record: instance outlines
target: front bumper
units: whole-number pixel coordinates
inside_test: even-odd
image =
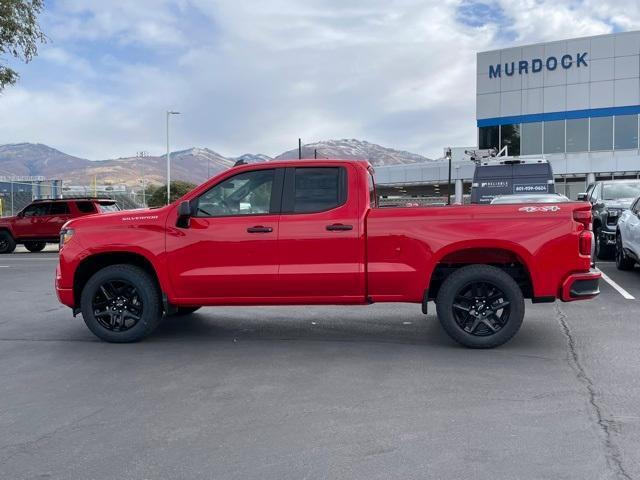
[[[568,276],[563,283],[560,298],[562,301],[567,302],[578,300],[584,300],[593,298],[599,294],[599,282],[601,275],[599,271],[592,269],[588,272],[582,273],[575,273]]]

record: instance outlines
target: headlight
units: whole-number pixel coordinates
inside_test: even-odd
[[[66,228],[61,230],[60,235],[60,247],[61,249],[64,245],[70,241],[75,232],[74,229]]]

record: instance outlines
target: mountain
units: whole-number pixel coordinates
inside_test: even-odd
[[[68,155],[43,144],[21,143],[0,146],[0,176],[43,176],[49,178],[61,178],[67,185],[90,185],[94,180],[99,184],[125,184],[132,187],[140,185],[143,177],[148,184],[163,184],[166,176],[166,156],[131,157],[93,161]],[[330,140],[303,145],[303,157],[312,158],[316,149],[319,158],[364,159],[368,160],[375,166],[405,164],[429,161],[428,158],[408,152],[395,150],[364,141],[352,139]],[[171,153],[172,178],[199,183],[216,174],[231,167],[239,160],[252,163],[269,161],[273,158],[263,154],[245,154],[238,157],[227,157],[207,148],[193,148]],[[280,154],[274,159],[298,159],[298,149]]]
[[[400,151],[385,147],[365,141],[354,139],[343,139],[341,140],[330,140],[307,144],[303,145],[302,152],[302,158],[314,158],[314,150],[317,151],[317,158],[360,159],[366,159],[374,166],[408,164],[431,161],[428,158],[405,151]],[[298,149],[294,149],[283,153],[276,157],[275,160],[297,159],[299,154]]]

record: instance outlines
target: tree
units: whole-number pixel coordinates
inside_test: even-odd
[[[189,182],[179,181],[171,181],[171,190],[170,194],[172,202],[176,200],[192,190],[197,186]],[[147,202],[149,207],[158,207],[166,205],[166,200],[167,192],[166,185],[154,188],[150,196],[147,197]]]
[[[0,0],[0,58],[7,54],[26,63],[32,60],[37,54],[37,44],[46,42],[46,37],[40,29],[37,18],[43,8],[44,0]],[[15,84],[19,76],[15,70],[0,64],[0,93],[6,86]]]

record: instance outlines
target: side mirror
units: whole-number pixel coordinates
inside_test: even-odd
[[[192,210],[190,202],[184,201],[179,204],[178,211],[178,216],[176,225],[181,228],[189,228],[190,220],[192,214]]]
[[[580,201],[587,201],[588,195],[587,193],[579,193],[577,196],[577,200]]]

